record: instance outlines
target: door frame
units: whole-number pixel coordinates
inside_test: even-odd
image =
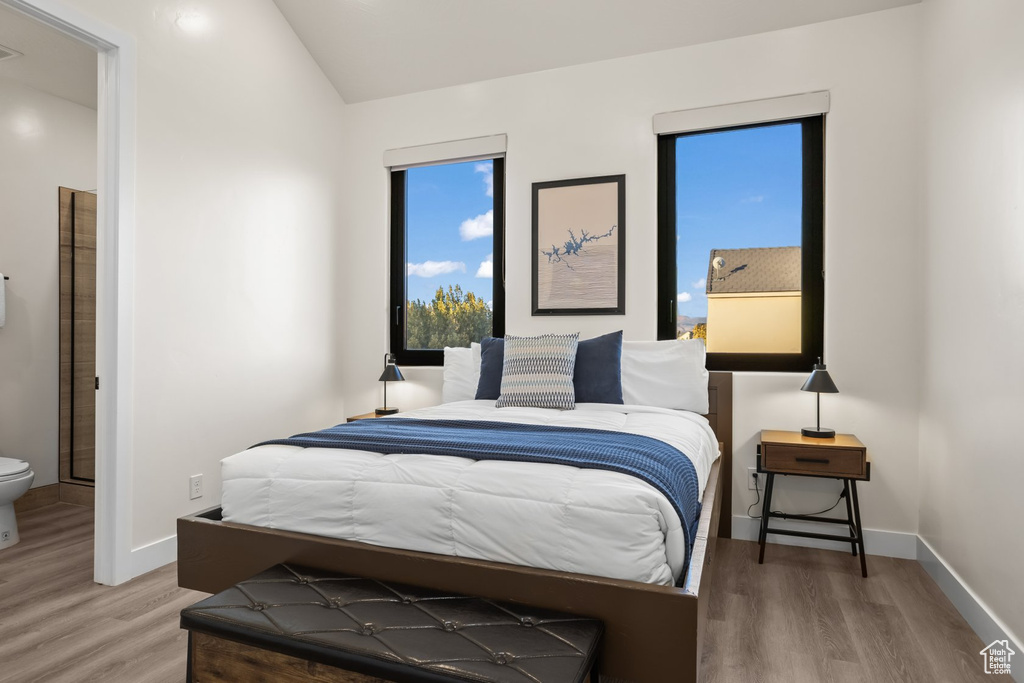
[[[136,127],[136,45],[134,37],[108,25],[58,0],[0,0],[0,4],[29,16],[95,49],[98,53],[97,300],[97,374],[101,380],[96,403],[96,483],[94,557],[94,581],[113,586],[125,582],[145,569],[132,565],[132,499],[131,466],[133,454],[133,344]]]

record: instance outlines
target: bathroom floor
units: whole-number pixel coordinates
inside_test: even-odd
[[[186,634],[178,628],[178,612],[205,595],[176,587],[176,567],[174,563],[115,588],[93,584],[93,509],[59,503],[18,515],[21,543],[0,552],[0,663],[0,682],[86,683],[91,681],[111,683],[180,683],[185,680]]]

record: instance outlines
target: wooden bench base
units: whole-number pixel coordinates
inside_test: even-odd
[[[243,681],[250,683],[388,683],[383,679],[364,675],[235,642],[199,632],[190,632],[190,683],[236,683]]]
[[[189,683],[237,683],[242,680],[248,683],[389,683],[384,679],[368,676],[246,645],[199,632],[190,632],[189,645]],[[583,683],[592,683],[589,675]]]

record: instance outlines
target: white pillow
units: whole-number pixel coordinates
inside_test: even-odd
[[[653,406],[674,409],[688,410],[703,415],[709,411],[708,386],[709,374],[706,368],[706,353],[704,341],[698,339],[692,340],[638,341],[623,341],[621,363],[623,400],[625,404]]]
[[[442,390],[442,403],[474,399],[479,381],[481,361],[481,347],[479,343],[472,343],[469,348],[460,348],[444,347],[443,385]]]

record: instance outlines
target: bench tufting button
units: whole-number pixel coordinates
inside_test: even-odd
[[[410,597],[406,597],[401,601],[405,604],[411,604],[415,601]]]
[[[255,603],[251,605],[251,609],[254,611],[260,612],[266,609],[267,606],[261,603]]]
[[[372,636],[375,632],[375,628],[372,623],[368,623],[364,625],[364,626],[361,632],[362,635],[367,636]]]
[[[448,632],[453,632],[457,629],[457,625],[450,621],[445,621],[443,624],[444,630]]]
[[[521,625],[528,628],[535,626],[534,620],[530,617],[523,617],[521,620]]]
[[[494,662],[499,665],[506,665],[512,662],[513,657],[507,653],[499,652],[494,655]]]

